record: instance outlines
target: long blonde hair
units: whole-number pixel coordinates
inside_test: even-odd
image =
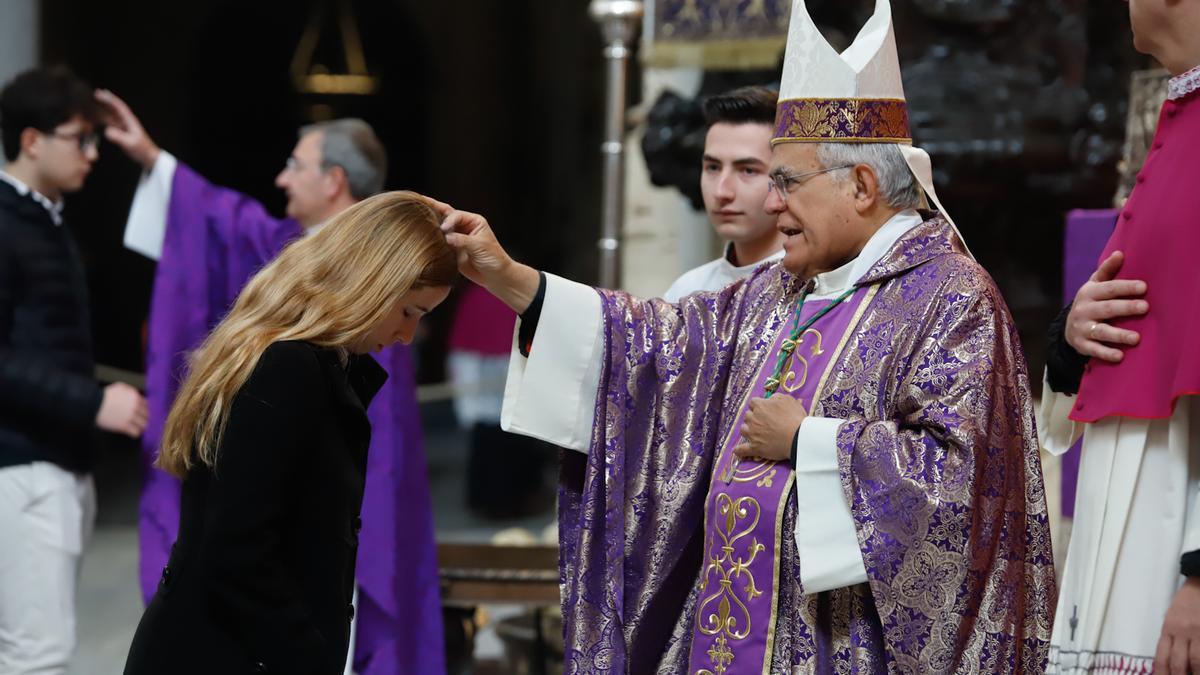
[[[439,228],[438,216],[421,196],[411,192],[388,192],[366,199],[340,213],[316,233],[293,242],[247,283],[231,310],[189,359],[189,371],[171,408],[166,424],[156,466],[180,478],[197,463],[213,467],[234,397],[249,376],[265,349],[276,340],[304,340],[323,347],[346,348],[363,337],[386,316],[400,296],[415,288],[449,286],[457,279],[456,257]]]

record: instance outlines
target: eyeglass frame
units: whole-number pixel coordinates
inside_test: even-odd
[[[303,164],[297,157],[290,155],[285,160],[285,170],[292,173],[297,173],[304,170],[309,165]]]
[[[853,168],[856,164],[849,164],[835,167],[822,169],[808,172],[788,174],[781,170],[769,173],[768,177],[770,181],[769,190],[774,189],[784,196],[791,194],[790,187],[802,184],[804,180],[822,174],[845,169]]]
[[[85,153],[91,149],[98,149],[101,136],[100,132],[95,130],[91,131],[61,132],[57,130],[42,131],[43,134],[57,139],[71,141],[75,142],[80,152]]]

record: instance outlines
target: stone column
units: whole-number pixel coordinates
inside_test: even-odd
[[[622,288],[641,297],[659,297],[681,273],[713,258],[717,247],[712,229],[704,213],[693,209],[689,201],[673,188],[652,186],[639,145],[646,126],[642,122],[629,133],[626,148],[626,186],[622,272]],[[666,89],[670,89],[690,98],[698,93],[703,73],[700,68],[645,68],[643,78],[643,100],[648,106]],[[696,181],[700,180],[700,167],[696,166]]]
[[[2,0],[0,4],[0,87],[8,83],[14,75],[36,65],[38,61],[39,4],[38,0]],[[4,164],[2,155],[0,155],[0,165]]]

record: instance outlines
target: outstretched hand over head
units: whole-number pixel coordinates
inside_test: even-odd
[[[519,314],[527,309],[537,292],[540,278],[537,271],[512,259],[500,244],[486,219],[481,215],[455,209],[448,204],[431,198],[427,198],[431,206],[442,218],[441,230],[445,233],[447,243],[457,252],[459,270],[467,278],[486,289]]]
[[[105,129],[105,137],[124,151],[131,159],[139,164],[146,170],[150,170],[159,156],[160,149],[148,135],[136,116],[125,102],[107,89],[97,89],[94,96],[104,109]]]

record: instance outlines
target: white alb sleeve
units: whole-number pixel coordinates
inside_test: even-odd
[[[161,150],[151,170],[142,174],[130,208],[124,235],[124,246],[157,262],[161,257],[174,176],[177,166],[177,159],[165,150]]]
[[[1050,387],[1045,373],[1044,375],[1042,393],[1042,397],[1037,416],[1037,426],[1042,448],[1049,453],[1056,456],[1062,455],[1070,449],[1083,433],[1084,425],[1068,418],[1074,404],[1076,396],[1055,392]]]
[[[540,439],[559,446],[586,453],[591,443],[595,404],[599,386],[603,344],[601,298],[594,288],[546,273],[545,296],[529,358],[521,354],[517,344],[518,325],[515,330],[501,413],[501,425],[504,430]]]
[[[837,433],[844,420],[819,417],[807,417],[802,423],[797,436],[795,479],[797,509],[794,535],[800,561],[801,584],[806,595],[862,583],[868,581],[857,533],[857,529],[843,491],[838,462]]]

